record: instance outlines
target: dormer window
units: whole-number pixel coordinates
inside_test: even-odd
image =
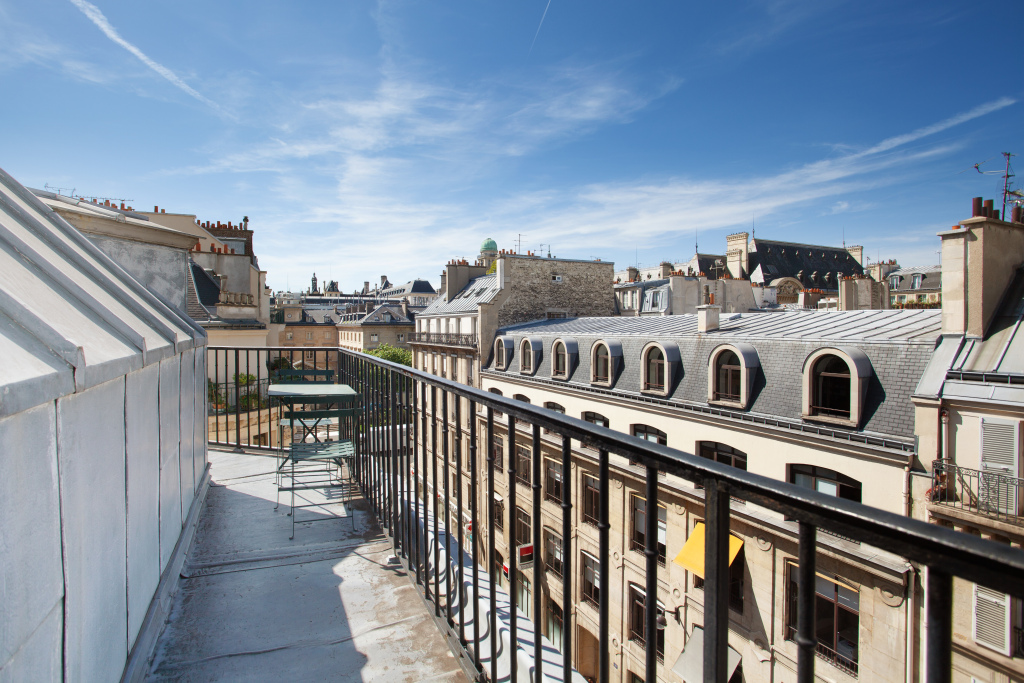
[[[664,354],[660,348],[656,346],[652,346],[647,352],[645,359],[645,365],[644,390],[664,391],[666,383],[666,367]]]
[[[893,275],[895,276],[890,277],[890,290],[894,290],[898,289],[900,281],[900,276]]]
[[[740,401],[742,367],[736,354],[730,350],[726,350],[719,355],[715,365],[716,382],[714,396],[716,401]]]
[[[521,345],[520,358],[521,372],[526,373],[532,372],[533,368],[533,356],[531,346],[528,340],[524,339]]]
[[[920,274],[913,275],[911,287],[913,289],[920,289],[923,283],[923,276],[924,275]]]
[[[812,385],[814,394],[812,399],[811,414],[845,419],[849,419],[851,414],[850,388],[851,378],[849,367],[843,359],[834,355],[825,355],[814,364]]]
[[[605,383],[610,383],[610,371],[611,369],[610,356],[607,346],[603,344],[598,344],[594,354],[594,361],[592,377],[592,382]]]
[[[564,342],[558,341],[554,343],[553,354],[553,376],[563,378],[567,377],[567,354]]]
[[[504,343],[503,339],[497,339],[495,346],[495,357],[496,367],[501,370],[506,369],[506,357]]]

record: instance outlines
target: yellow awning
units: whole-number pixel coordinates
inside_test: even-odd
[[[675,559],[675,563],[692,572],[698,576],[704,579],[705,549],[705,526],[703,522],[698,522],[694,527],[693,531],[682,549]],[[730,534],[729,539],[729,549],[728,564],[732,564],[743,545],[743,541],[734,535]]]

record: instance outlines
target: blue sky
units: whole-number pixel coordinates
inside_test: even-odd
[[[701,252],[722,252],[726,234],[756,227],[758,237],[828,244],[863,244],[868,255],[913,266],[938,262],[936,232],[969,215],[971,196],[995,197],[1002,179],[969,168],[999,169],[1001,151],[1023,152],[1022,58],[1009,28],[1022,24],[1021,2],[742,1],[723,3],[581,0],[323,2],[147,0],[0,0],[0,166],[26,185],[75,188],[79,194],[129,198],[136,209],[159,206],[224,222],[249,215],[261,264],[273,289],[306,287],[312,271],[351,290],[386,273],[394,283],[424,276],[435,284],[449,258],[474,256],[486,236],[507,249],[522,235],[523,250],[548,243],[556,256],[647,263],[690,258],[697,233]]]

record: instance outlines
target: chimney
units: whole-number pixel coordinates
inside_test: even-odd
[[[671,263],[667,261],[662,261],[659,266],[659,272],[660,278],[668,278],[671,274],[673,267]]]
[[[852,246],[845,248],[848,252],[859,264],[863,265],[863,246]]]
[[[721,306],[712,304],[697,306],[697,311],[698,333],[704,333],[719,330],[719,321]]]
[[[728,273],[734,278],[742,279],[747,276],[749,242],[749,233],[743,232],[726,236],[727,266]]]
[[[946,334],[961,334],[981,338],[985,336],[1007,285],[1024,259],[1024,228],[1019,224],[1002,222],[993,215],[992,200],[986,200],[982,206],[984,215],[971,217],[952,229],[938,234],[941,239],[942,277],[942,331]],[[978,205],[976,198],[971,209]]]
[[[381,275],[380,278],[380,282],[382,288],[386,283],[387,281],[387,276],[385,275]]]
[[[158,206],[154,206],[154,213],[159,213],[159,208]]]
[[[636,282],[639,276],[639,272],[637,268],[630,265],[627,269],[627,281],[632,282]]]
[[[972,217],[979,217],[984,215],[983,202],[983,197],[975,197],[972,201]]]

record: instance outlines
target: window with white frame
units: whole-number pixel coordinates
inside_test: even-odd
[[[663,392],[666,388],[666,370],[667,366],[664,352],[658,345],[651,345],[646,351],[644,357],[644,368],[643,389],[646,391],[652,391]]]
[[[602,343],[598,343],[595,348],[593,356],[592,381],[596,383],[610,383],[611,373],[611,357],[607,345]]]
[[[533,364],[533,357],[532,348],[529,340],[524,339],[521,344],[520,357],[520,371],[524,373],[528,373],[532,372]]]
[[[554,345],[552,354],[553,360],[552,374],[554,377],[563,378],[567,377],[568,361],[565,345],[562,341],[557,341]]]

